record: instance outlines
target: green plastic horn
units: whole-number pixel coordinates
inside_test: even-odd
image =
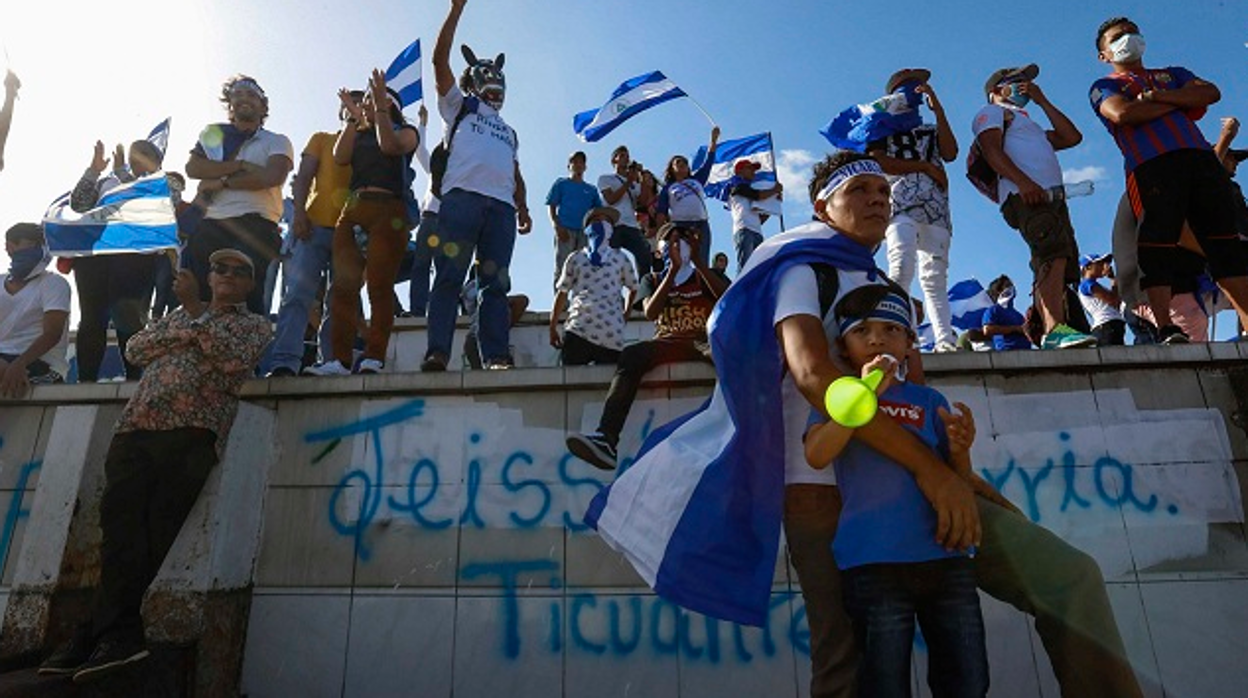
[[[825,394],[825,407],[832,420],[845,427],[857,428],[869,423],[876,413],[878,406],[876,390],[884,376],[882,370],[874,369],[863,379],[850,376],[839,378],[830,384]]]

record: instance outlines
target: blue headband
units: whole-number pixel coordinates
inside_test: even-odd
[[[816,200],[828,200],[834,192],[850,179],[859,175],[870,175],[885,176],[883,170],[874,159],[863,159],[849,162],[835,170],[829,177],[826,183],[816,196]]]
[[[912,309],[908,301],[902,296],[895,292],[889,292],[865,317],[845,317],[838,320],[839,332],[844,335],[858,325],[867,320],[876,320],[893,323],[901,326],[907,330],[913,332]]]

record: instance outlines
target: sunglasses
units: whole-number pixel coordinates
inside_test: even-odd
[[[210,268],[212,272],[221,276],[234,276],[240,278],[251,278],[253,274],[251,269],[245,266],[221,263],[213,263]]]

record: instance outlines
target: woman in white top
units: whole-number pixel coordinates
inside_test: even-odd
[[[681,155],[675,155],[669,161],[665,171],[664,186],[659,195],[657,210],[659,225],[670,222],[679,223],[683,228],[697,230],[699,242],[697,248],[704,264],[708,263],[712,239],[703,187],[707,182],[715,156],[720,131],[717,125],[712,130],[705,161],[696,172],[691,171],[688,159]]]

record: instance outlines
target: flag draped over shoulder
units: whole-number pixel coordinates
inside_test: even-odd
[[[703,188],[708,197],[727,202],[734,178],[736,162],[747,159],[760,165],[755,174],[754,182],[776,182],[775,158],[770,133],[761,133],[755,135],[719,143],[708,179]],[[707,146],[701,146],[693,158],[692,170],[697,171],[707,159]]]
[[[663,598],[705,615],[744,624],[762,625],[766,620],[782,524],[785,451],[784,433],[781,388],[783,364],[773,322],[779,282],[787,268],[822,261],[844,270],[877,271],[869,250],[820,223],[813,223],[771,238],[756,250],[742,273],[716,305],[708,324],[718,382],[711,398],[702,407],[658,429],[646,439],[634,464],[594,498],[584,518],[611,547],[623,553],[645,581]]]
[[[602,107],[579,113],[573,116],[573,127],[575,132],[584,142],[597,142],[628,119],[648,109],[673,99],[686,96],[685,92],[661,72],[655,71],[626,81],[618,87]]]
[[[385,72],[386,84],[398,93],[403,108],[420,101],[423,95],[422,88],[422,67],[420,42],[418,38],[400,53],[392,62]]]
[[[951,315],[951,324],[960,331],[982,328],[984,312],[994,304],[982,285],[977,279],[971,278],[957,283],[950,287],[947,293]],[[921,347],[926,350],[931,349],[935,339],[931,331],[930,322],[924,322],[918,329]]]
[[[912,130],[922,124],[922,120],[912,91],[889,94],[870,103],[849,107],[836,116],[820,133],[835,147],[864,153],[868,144],[895,134]]]
[[[46,212],[43,221],[47,243],[52,254],[64,257],[88,256],[117,253],[150,252],[178,247],[176,219],[167,181],[164,172],[157,172],[117,187],[105,193],[91,210],[80,214],[71,210],[69,193],[57,199]]]

